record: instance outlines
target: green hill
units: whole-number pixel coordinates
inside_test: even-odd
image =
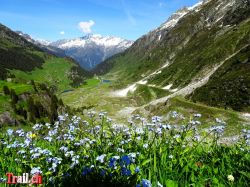
[[[59,90],[68,89],[72,87],[81,84],[86,78],[90,76],[88,72],[84,70],[75,62],[69,58],[60,58],[50,54],[43,52],[40,48],[29,42],[21,36],[20,36],[3,25],[0,25],[0,66],[1,70],[0,75],[0,79],[15,78],[14,80],[18,82],[33,80],[40,82],[47,83],[51,85],[57,86]]]
[[[81,68],[77,63],[70,58],[60,58],[42,51],[39,47],[29,42],[24,38],[3,25],[0,24],[0,95],[0,126],[6,124],[10,125],[19,124],[27,124],[28,122],[45,121],[53,122],[57,115],[58,110],[64,108],[63,102],[56,96],[64,91],[77,87],[84,83],[87,78],[90,77],[90,73]]]
[[[207,84],[201,87],[194,91],[194,93],[190,96],[193,101],[198,101],[203,102],[209,105],[223,107],[228,108],[226,107],[231,107],[235,110],[239,110],[250,111],[250,98],[249,100],[250,91],[250,45],[242,50],[236,55],[232,58],[227,61],[224,65],[220,67],[217,71],[210,79]]]

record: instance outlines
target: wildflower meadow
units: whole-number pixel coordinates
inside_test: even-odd
[[[162,121],[161,117],[155,116],[149,121],[135,114],[126,124],[116,124],[104,113],[89,112],[87,116],[82,117],[63,115],[59,116],[58,121],[53,124],[36,124],[28,130],[21,129],[6,129],[0,133],[1,140],[0,145],[0,185],[7,186],[7,180],[6,173],[11,172],[18,176],[28,172],[30,176],[37,174],[42,176],[42,186],[94,186],[106,187],[118,186],[151,187],[204,186],[248,186],[250,182],[250,131],[243,129],[238,141],[227,145],[218,142],[224,131],[226,124],[217,118],[214,126],[200,131],[197,126],[203,125],[198,121],[202,114],[195,114],[190,118],[184,119],[178,125]],[[176,112],[171,112],[172,118],[178,117]]]

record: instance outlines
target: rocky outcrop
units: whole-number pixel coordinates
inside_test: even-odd
[[[9,112],[4,112],[4,113],[0,115],[0,127],[3,127],[4,125],[11,126],[18,125],[19,123],[16,119],[12,118]]]

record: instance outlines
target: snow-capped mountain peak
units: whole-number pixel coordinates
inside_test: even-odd
[[[184,7],[181,9],[172,14],[166,22],[162,24],[159,28],[160,30],[169,29],[173,28],[178,22],[179,20],[187,14],[192,11],[199,11],[202,6],[210,1],[211,0],[200,0],[199,2],[194,5],[190,7]]]
[[[117,46],[126,48],[132,45],[132,41],[126,40],[123,39],[118,37],[108,36],[105,37],[99,34],[90,34],[83,37],[78,38],[74,39],[60,41],[51,43],[50,45],[58,47],[64,49],[72,48],[85,47],[85,45],[90,45],[90,44],[99,46],[108,47],[112,47]]]
[[[190,10],[186,7],[183,8],[172,14],[172,16],[170,16],[168,20],[160,26],[160,30],[167,29],[169,29],[175,26],[182,17],[186,15],[189,11]]]
[[[36,41],[45,46],[49,46],[51,43],[52,42],[47,40],[41,39],[36,39]]]
[[[21,31],[16,31],[16,33],[24,38],[28,41],[32,43],[34,43],[34,41],[31,37],[30,35],[26,34]]]
[[[115,54],[119,53],[123,51],[132,45],[133,43],[132,41],[123,39],[119,37],[109,36],[103,36],[99,34],[88,34],[88,35],[81,37],[73,39],[60,40],[55,42],[50,43],[50,46],[53,46],[61,49],[65,51],[66,55],[67,55],[73,58],[81,64],[81,66],[87,69],[91,69],[106,59]]]
[[[64,39],[53,42],[41,39],[33,39],[30,35],[17,31],[18,34],[23,37],[28,41],[36,45],[43,50],[52,54],[63,57],[68,56],[76,60],[83,67],[89,70],[93,68],[100,63],[115,54],[122,52],[132,45],[133,41],[123,39],[119,37],[109,36],[103,36],[99,34],[89,34],[85,36],[73,39]]]

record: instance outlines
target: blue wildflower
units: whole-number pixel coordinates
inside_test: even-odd
[[[131,175],[131,171],[128,169],[124,167],[122,167],[121,170],[121,174],[124,176],[130,176]]]
[[[42,174],[41,168],[39,167],[34,167],[35,168],[32,168],[30,173],[32,174],[30,175],[41,174]]]
[[[140,169],[138,165],[135,169],[135,172],[138,173],[140,172]]]
[[[105,176],[106,172],[105,170],[101,169],[100,174],[101,176]]]
[[[99,156],[95,159],[98,161],[102,163],[103,163],[106,156],[106,154],[104,154]]]
[[[161,121],[162,117],[157,116],[153,116],[152,119],[152,123],[162,122]]]
[[[64,146],[63,146],[59,148],[60,151],[67,152],[68,150],[68,148]]]
[[[115,163],[116,159],[114,158],[110,158],[109,163],[109,167],[111,168],[115,167]]]
[[[41,155],[40,153],[35,153],[31,155],[31,159],[33,159],[31,160],[39,158]]]
[[[198,113],[193,115],[195,116],[194,117],[200,118],[201,116],[202,118],[202,115]]]
[[[150,181],[146,179],[142,179],[142,186],[145,187],[151,187],[152,185]]]
[[[7,132],[7,133],[10,137],[13,133],[13,130],[12,129],[8,129]]]
[[[0,178],[0,183],[4,182],[8,179],[5,178]]]
[[[121,159],[123,163],[125,163],[126,166],[130,164],[131,162],[130,157],[128,155],[124,155],[124,157],[123,155]]]
[[[66,173],[62,176],[66,177],[70,177],[70,174],[68,173]]]
[[[83,169],[82,176],[84,176],[92,172],[93,170],[93,168],[91,166],[90,168],[85,166]]]
[[[147,149],[148,148],[148,144],[147,143],[143,145],[143,148]]]
[[[216,133],[221,134],[224,132],[225,126],[212,126],[214,127],[210,127],[209,130],[210,131],[212,131]]]

